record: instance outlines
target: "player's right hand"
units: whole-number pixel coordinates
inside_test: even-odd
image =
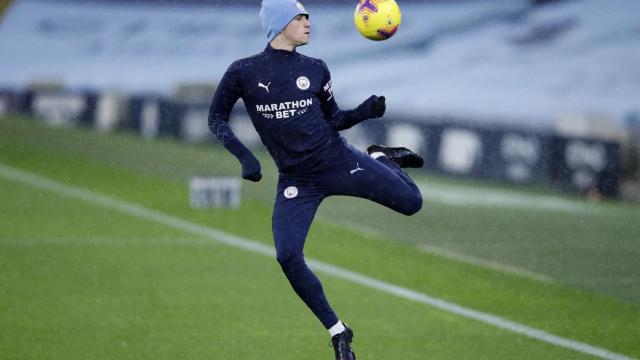
[[[385,112],[386,109],[385,98],[384,96],[372,96],[373,99],[371,109],[373,116],[377,118],[383,116]]]
[[[257,182],[262,178],[261,171],[261,167],[259,162],[253,155],[243,159],[241,163],[242,165],[242,178],[250,181]]]
[[[378,118],[383,116],[386,110],[385,97],[381,96],[372,95],[357,108],[364,111],[366,118]]]

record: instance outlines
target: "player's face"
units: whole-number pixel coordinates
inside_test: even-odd
[[[291,20],[287,26],[283,31],[283,35],[295,46],[299,46],[304,45],[309,43],[310,39],[310,26],[311,24],[306,15],[300,14]]]

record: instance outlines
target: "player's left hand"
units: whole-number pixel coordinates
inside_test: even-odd
[[[372,99],[371,104],[371,110],[373,117],[377,118],[383,116],[385,112],[386,109],[385,98],[384,96],[377,96],[373,95],[370,99]]]
[[[262,178],[261,172],[261,168],[260,163],[254,155],[249,152],[247,152],[240,160],[242,167],[242,178],[250,181],[257,182]]]

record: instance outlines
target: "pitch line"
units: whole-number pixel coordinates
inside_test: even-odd
[[[547,343],[604,359],[613,360],[636,360],[627,356],[585,343],[565,338],[491,314],[474,310],[416,291],[383,281],[324,262],[311,259],[306,259],[309,266],[316,271],[403,298],[420,303],[457,315]],[[155,222],[175,229],[206,237],[218,242],[266,256],[275,257],[275,252],[273,248],[254,241],[201,225],[196,224],[161,212],[74,186],[67,185],[45,177],[8,166],[0,164],[0,177],[12,181],[28,185],[81,201],[117,211],[149,221]]]
[[[467,255],[451,250],[427,244],[417,244],[418,249],[427,253],[446,258],[459,262],[490,269],[542,282],[551,283],[555,281],[547,276],[516,267]]]
[[[461,206],[466,207],[470,206],[549,211],[554,211],[587,214],[598,214],[598,208],[592,204],[580,201],[565,199],[558,197],[530,194],[512,190],[481,189],[465,186],[457,186],[434,183],[417,182],[423,196],[430,201],[438,202],[451,206]]]

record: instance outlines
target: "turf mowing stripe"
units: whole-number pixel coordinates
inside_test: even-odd
[[[492,314],[476,311],[429,295],[383,281],[317,260],[307,259],[308,264],[316,271],[403,298],[434,307],[447,312],[474,320],[551,344],[605,359],[616,360],[634,360],[630,357],[588,344],[560,337],[535,328],[529,327]],[[236,236],[208,227],[200,225],[154,210],[145,207],[80,188],[68,185],[28,172],[0,164],[0,177],[13,181],[56,193],[71,198],[110,209],[115,210],[140,218],[194,234],[203,236],[227,245],[271,257],[276,256],[273,248],[260,243]]]

